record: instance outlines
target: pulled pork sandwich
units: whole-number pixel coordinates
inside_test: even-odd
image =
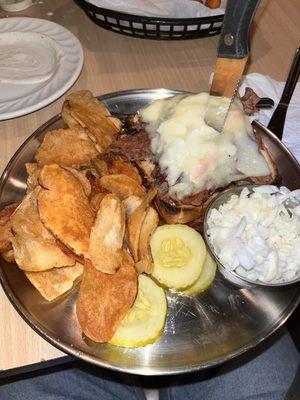
[[[158,192],[155,202],[156,208],[167,223],[187,223],[203,217],[206,207],[216,193],[232,184],[269,184],[274,183],[279,179],[278,171],[267,149],[259,136],[253,131],[249,117],[244,111],[253,112],[256,104],[259,99],[253,92],[248,90],[245,97],[234,101],[230,109],[223,132],[220,133],[205,123],[205,115],[209,96],[207,93],[179,95],[165,99],[159,100],[140,110],[138,114],[127,118],[125,122],[125,130],[112,145],[108,151],[112,155],[134,163],[142,173],[148,186],[155,186]],[[219,108],[229,99],[214,97]]]

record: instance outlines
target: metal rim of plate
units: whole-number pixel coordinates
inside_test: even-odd
[[[0,278],[3,289],[13,306],[30,327],[50,343],[62,351],[96,365],[114,370],[141,375],[170,375],[201,370],[223,363],[253,348],[272,334],[285,322],[300,302],[300,286],[294,285],[278,288],[238,288],[225,279],[218,273],[212,286],[205,292],[195,297],[181,296],[175,293],[168,293],[168,316],[164,333],[154,344],[135,349],[128,349],[106,344],[96,344],[82,338],[82,334],[76,318],[75,307],[78,285],[72,291],[52,302],[45,301],[27,280],[23,272],[14,264],[8,265],[3,259],[0,266]],[[59,114],[36,130],[21,146],[8,164],[0,180],[0,206],[21,199],[25,192],[26,184],[24,162],[30,162],[44,135],[47,131],[63,125]],[[164,89],[139,89],[107,94],[99,97],[113,112],[132,113],[153,100],[184,92]],[[282,143],[269,131],[260,124],[255,124],[254,129],[263,132],[265,143],[278,161],[285,160],[285,164],[279,169],[286,175],[285,169],[292,167],[290,185],[299,185],[300,169],[295,159]]]
[[[186,18],[182,19],[174,18],[150,17],[129,14],[123,12],[119,12],[99,7],[84,0],[74,0],[84,11],[89,18],[96,24],[107,30],[129,36],[148,39],[161,40],[185,40],[216,35],[220,33],[224,15],[211,16],[198,18]]]

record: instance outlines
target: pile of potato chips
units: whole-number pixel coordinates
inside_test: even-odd
[[[76,306],[78,319],[85,335],[98,342],[107,342],[113,335],[124,316],[134,303],[137,292],[137,273],[151,273],[153,266],[149,242],[152,234],[159,222],[158,214],[151,204],[156,194],[156,190],[152,189],[147,192],[142,183],[142,178],[134,165],[107,152],[120,133],[122,125],[120,120],[112,116],[103,103],[99,102],[89,91],[79,91],[69,95],[63,105],[62,116],[67,128],[47,132],[41,145],[35,155],[35,162],[26,165],[28,175],[26,196],[20,204],[11,204],[0,212],[0,252],[7,261],[15,262],[45,299],[52,301],[71,289],[75,281],[83,274]]]

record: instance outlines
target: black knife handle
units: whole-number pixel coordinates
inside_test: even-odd
[[[282,139],[285,122],[288,106],[284,104],[279,104],[273,114],[272,118],[271,118],[267,127],[270,131],[274,133],[281,141]]]
[[[218,57],[235,58],[237,59],[244,58],[248,55],[249,51],[248,40],[250,26],[260,0],[228,0],[226,9],[217,53]]]
[[[282,96],[280,100],[280,103],[286,104],[290,104],[289,103],[294,92],[295,87],[298,81],[300,73],[300,48],[299,46],[296,50],[294,58],[288,75]]]

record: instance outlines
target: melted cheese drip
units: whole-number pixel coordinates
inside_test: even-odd
[[[194,95],[181,95],[166,99],[158,100],[140,111],[143,121],[148,124],[147,130],[151,138],[151,150],[157,157],[161,170],[166,172],[169,186],[169,194],[173,197],[179,199],[207,189],[219,187],[249,176],[267,176],[270,172],[269,166],[259,150],[253,134],[251,124],[248,116],[244,114],[241,102],[237,100],[232,104],[223,132],[220,133],[205,123],[205,116],[209,95],[205,93]],[[216,102],[220,103],[221,108],[229,99],[216,97]]]

